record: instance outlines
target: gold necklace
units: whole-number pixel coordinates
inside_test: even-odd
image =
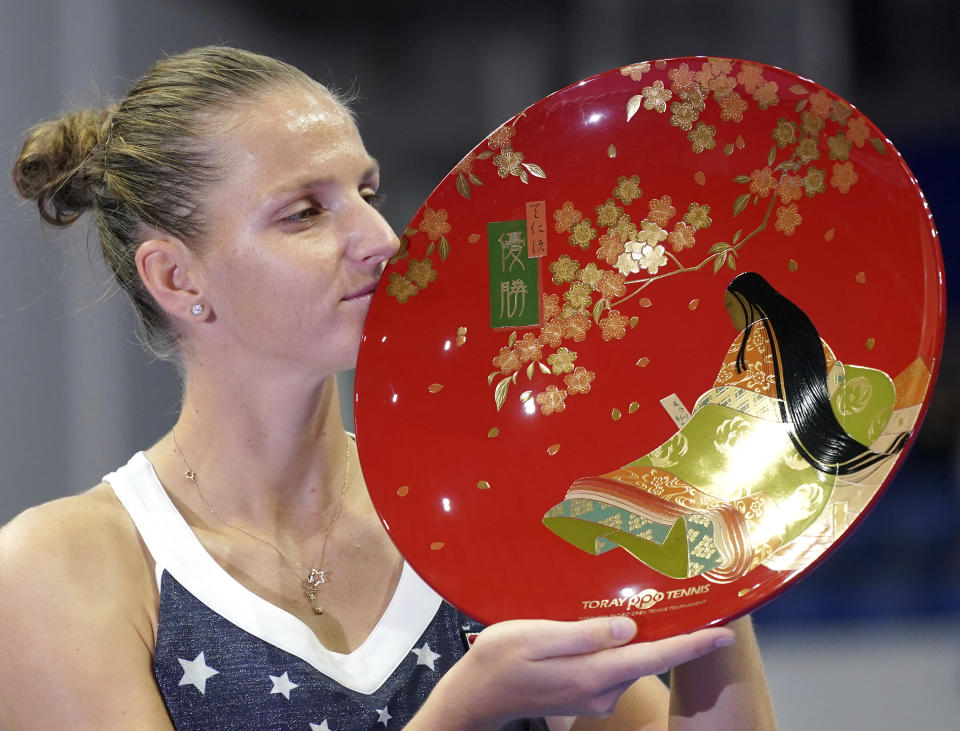
[[[345,495],[349,484],[350,463],[349,448],[349,437],[345,436],[347,448],[344,478],[334,516],[324,537],[319,554],[315,558],[309,570],[299,562],[289,556],[276,544],[244,527],[224,518],[203,496],[196,478],[196,473],[190,466],[185,457],[173,430],[171,434],[178,454],[185,467],[184,478],[192,483],[200,500],[207,510],[222,523],[270,547],[277,552],[301,583],[303,594],[317,616],[324,614],[324,608],[316,603],[320,585],[326,583],[325,570],[316,568],[317,564],[322,566],[328,540],[342,509]]]

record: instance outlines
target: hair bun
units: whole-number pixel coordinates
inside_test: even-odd
[[[115,108],[109,107],[99,112],[87,110],[69,113],[58,119],[40,123],[30,130],[13,168],[13,181],[20,195],[29,200],[36,200],[42,218],[53,225],[67,226],[93,205],[94,198],[92,184],[95,176],[88,163],[109,124]]]

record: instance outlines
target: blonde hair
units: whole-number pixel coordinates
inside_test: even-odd
[[[139,320],[141,340],[150,352],[164,359],[177,355],[176,337],[164,313],[147,291],[137,272],[135,254],[147,227],[168,233],[195,247],[205,228],[200,201],[203,188],[216,181],[222,173],[212,158],[210,139],[216,115],[256,100],[269,91],[283,85],[317,85],[307,74],[277,59],[229,47],[207,46],[161,59],[131,88],[124,99],[101,110],[72,112],[35,126],[29,132],[13,168],[13,182],[22,197],[36,201],[42,220],[59,227],[70,225],[86,210],[92,210],[102,252],[122,289],[130,296]],[[346,108],[346,101],[333,91],[331,95]]]

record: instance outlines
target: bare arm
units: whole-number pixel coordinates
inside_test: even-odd
[[[708,656],[697,659],[673,668],[671,676],[670,731],[745,729],[768,731],[776,730],[776,721],[759,653],[749,617],[744,617],[728,625],[736,634],[736,643]]]
[[[153,628],[150,617],[150,574],[134,534],[109,503],[86,494],[31,509],[0,530],[0,664],[0,727],[22,730],[60,728],[83,729],[173,729],[152,674]]]

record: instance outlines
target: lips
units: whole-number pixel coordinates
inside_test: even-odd
[[[376,289],[377,285],[377,281],[374,281],[356,290],[342,299],[349,300],[358,299],[372,294]]]

